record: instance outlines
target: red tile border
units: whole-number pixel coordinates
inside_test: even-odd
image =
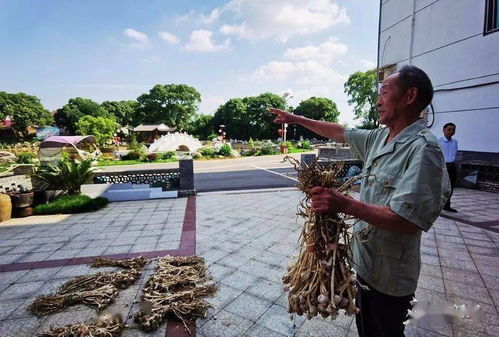
[[[131,258],[141,256],[148,258],[160,257],[167,255],[179,256],[194,255],[196,252],[196,196],[188,196],[179,247],[177,250],[171,250],[135,253],[129,253],[100,256],[110,258]],[[66,259],[49,260],[32,262],[16,263],[0,265],[0,272],[18,271],[20,270],[45,268],[74,265],[87,264],[93,261],[97,256],[91,256],[89,257],[81,257]],[[196,335],[196,323],[189,324],[191,335],[186,331],[183,323],[179,320],[168,320],[165,337],[192,337]]]
[[[167,323],[167,327],[165,335],[165,337],[192,337],[196,336],[196,324],[194,323],[188,324],[190,330],[192,334],[189,334],[186,330],[183,324],[180,320],[169,320]]]

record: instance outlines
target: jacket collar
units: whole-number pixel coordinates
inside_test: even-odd
[[[411,124],[404,129],[388,143],[383,146],[373,157],[371,157],[370,161],[366,163],[366,168],[370,167],[373,161],[378,158],[384,155],[389,153],[394,152],[396,143],[404,143],[416,134],[422,132],[426,132],[422,130],[427,128],[423,119],[420,119],[415,122]],[[385,144],[390,132],[386,132],[384,137],[383,142]]]

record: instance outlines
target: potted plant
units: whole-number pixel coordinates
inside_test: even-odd
[[[279,146],[280,146],[280,152],[284,154],[288,153],[289,146],[288,142],[281,142]]]

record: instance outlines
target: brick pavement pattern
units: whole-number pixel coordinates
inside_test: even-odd
[[[354,319],[343,315],[332,321],[319,319],[307,320],[297,317],[292,322],[287,312],[286,296],[280,280],[291,257],[296,254],[301,226],[294,215],[301,196],[298,190],[288,190],[247,193],[217,193],[198,195],[196,199],[196,247],[198,255],[205,258],[210,271],[220,288],[216,296],[208,300],[213,306],[207,318],[197,322],[197,336],[205,337],[224,336],[357,336]],[[429,232],[423,234],[421,250],[422,256],[422,271],[416,295],[417,300],[446,301],[458,304],[480,304],[484,313],[480,321],[467,321],[450,324],[441,319],[424,322],[406,329],[406,336],[496,336],[499,329],[499,249],[499,233],[482,225],[499,220],[497,212],[497,194],[457,189],[453,205],[460,210],[465,206],[480,207],[481,218],[459,220],[466,212],[459,212],[451,219],[440,217]],[[0,225],[0,267],[18,264],[28,261],[42,262],[48,260],[117,253],[148,252],[178,248],[188,201],[184,198],[138,202],[113,203],[99,212],[66,216],[18,219]],[[65,312],[38,319],[25,310],[37,296],[54,292],[58,286],[75,276],[116,269],[112,268],[91,268],[84,264],[43,268],[25,269],[0,273],[0,337],[31,336],[51,326],[78,322],[95,317],[96,312],[83,306],[76,306]],[[109,310],[120,312],[133,327],[131,315],[138,310],[140,293],[143,284],[153,270],[154,263],[149,265],[138,283],[128,289],[121,291],[117,301]],[[123,336],[165,336],[167,327],[163,325],[161,329],[150,335],[133,329],[126,331]]]

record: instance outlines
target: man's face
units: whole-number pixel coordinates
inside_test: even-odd
[[[386,78],[383,82],[381,87],[377,102],[376,102],[380,118],[379,119],[380,124],[390,124],[394,121],[398,119],[400,114],[403,112],[406,105],[402,99],[403,95],[402,91],[397,84],[398,73],[395,73]]]
[[[449,139],[450,140],[455,133],[456,129],[457,128],[453,125],[448,125],[443,131],[445,138]]]

